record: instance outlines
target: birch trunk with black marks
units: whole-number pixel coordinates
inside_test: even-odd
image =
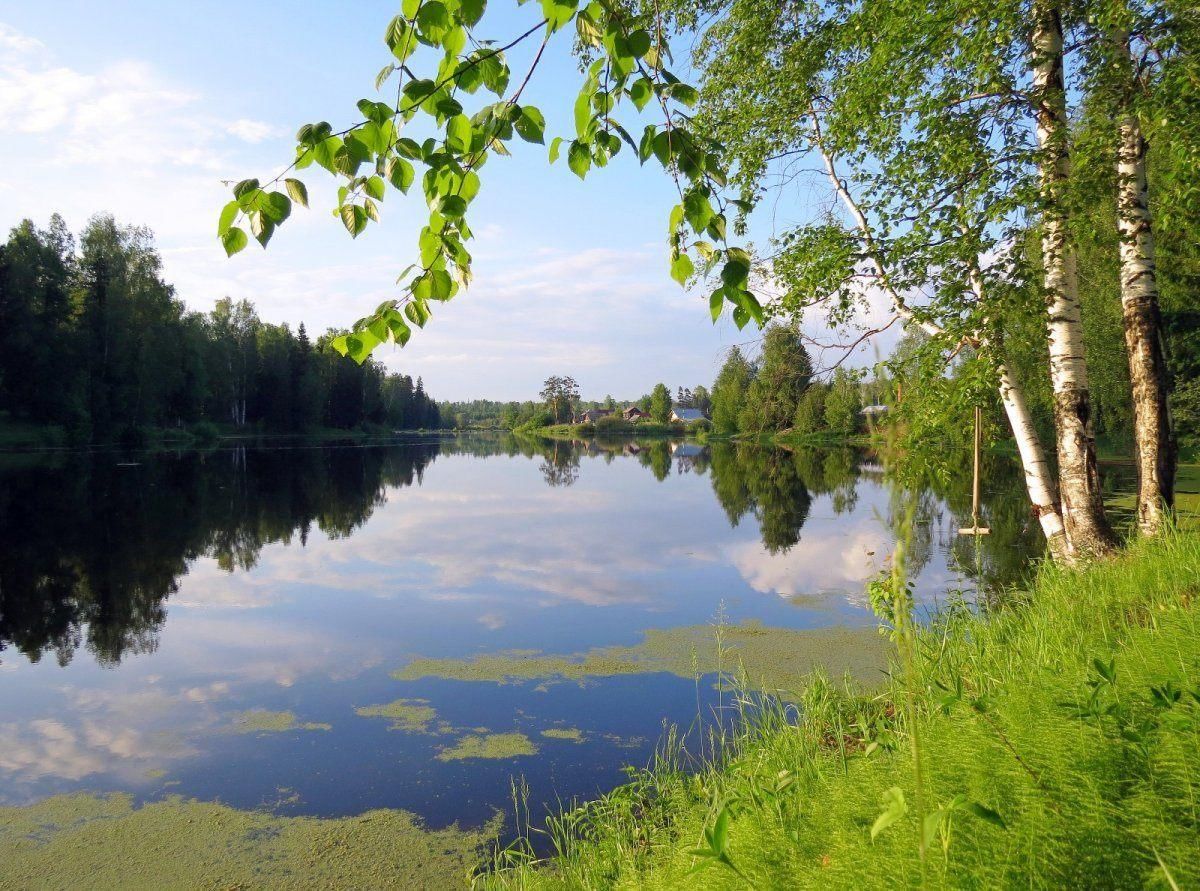
[[[1059,508],[1054,478],[1025,401],[1023,392],[1007,365],[1000,363],[998,369],[1000,397],[1016,443],[1030,502],[1045,536],[1049,553],[1056,562],[1068,562],[1070,557],[1065,528]]]
[[[999,361],[997,365],[998,387],[1002,404],[1016,443],[1030,503],[1046,538],[1048,551],[1055,562],[1069,562],[1071,557],[1053,475],[1018,381],[1005,362]],[[984,305],[987,296],[980,262],[977,257],[969,265],[969,279],[972,292],[979,305]],[[993,344],[981,337],[979,345],[981,349],[1003,353],[1002,344]]]
[[[1032,55],[1038,145],[1040,150],[1042,213],[1042,257],[1047,305],[1050,374],[1053,390],[1061,507],[1069,549],[1073,558],[1104,556],[1113,550],[1116,542],[1104,512],[1091,421],[1091,409],[1074,251],[1071,244],[1064,193],[1070,177],[1069,132],[1063,69],[1063,36],[1060,9],[1056,3],[1043,0],[1034,4]]]
[[[1048,552],[1057,563],[1071,559],[1063,521],[1058,505],[1055,482],[1035,427],[1027,408],[1022,389],[1008,367],[1002,361],[998,366],[998,384],[999,394],[1015,439],[1032,508],[1046,537]],[[814,132],[814,142],[823,159],[827,175],[834,189],[853,218],[866,246],[868,256],[878,275],[880,284],[891,298],[895,312],[907,321],[915,323],[929,335],[935,337],[945,335],[942,328],[927,320],[917,320],[901,295],[892,284],[882,257],[878,251],[870,222],[838,172],[832,155],[823,140],[815,107],[810,107]],[[981,268],[977,259],[970,266],[970,284],[976,300],[982,305],[986,296]],[[979,346],[987,349],[988,343],[981,339]]]
[[[1129,363],[1135,439],[1135,461],[1138,473],[1137,520],[1140,533],[1153,536],[1163,529],[1172,509],[1177,452],[1168,405],[1168,376],[1164,352],[1156,273],[1153,221],[1149,206],[1146,167],[1147,146],[1137,114],[1126,107],[1119,122],[1117,214],[1120,252],[1120,285],[1124,331]],[[1132,74],[1134,64],[1126,35],[1118,35],[1114,42]]]

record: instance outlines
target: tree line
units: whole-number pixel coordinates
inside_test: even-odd
[[[582,399],[578,382],[571,376],[553,375],[546,379],[537,400],[505,401],[481,399],[440,403],[439,408],[446,425],[461,429],[470,427],[499,428],[510,430],[519,428],[532,429],[571,422],[573,418],[590,409],[602,409],[619,414],[627,407],[638,407],[656,424],[668,424],[673,408],[696,408],[708,415],[712,404],[709,389],[703,385],[692,387],[678,386],[674,397],[666,383],[658,382],[650,392],[632,400],[618,400],[610,394],[601,399]]]
[[[43,230],[26,220],[14,227],[0,249],[0,412],[12,420],[62,427],[74,442],[138,440],[150,429],[208,426],[280,432],[302,432],[324,427],[345,430],[376,424],[401,429],[440,426],[438,406],[425,392],[422,379],[387,372],[379,362],[353,363],[328,347],[338,331],[328,331],[312,342],[303,323],[295,329],[262,321],[249,301],[218,300],[211,313],[189,310],[162,277],[162,262],[149,229],[120,225],[108,215],[93,217],[76,240],[57,214]]]

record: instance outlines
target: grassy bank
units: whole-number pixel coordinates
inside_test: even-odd
[[[654,769],[633,775],[630,783],[550,824],[557,857],[534,863],[520,851],[500,852],[483,885],[528,888],[723,888],[932,886],[961,888],[1030,887],[1200,887],[1200,625],[1200,535],[1179,532],[1159,543],[1136,545],[1114,562],[1080,572],[1046,567],[1033,585],[984,617],[956,608],[921,633],[908,682],[897,670],[882,693],[859,695],[815,677],[799,710],[748,708],[746,724],[721,757],[695,773],[668,749]]]

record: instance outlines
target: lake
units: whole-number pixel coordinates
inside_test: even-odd
[[[141,802],[176,795],[290,815],[347,816],[378,807],[418,813],[430,827],[479,825],[510,804],[511,778],[524,777],[534,813],[621,783],[624,765],[646,765],[669,723],[686,730],[718,713],[728,693],[712,682],[716,634],[745,647],[747,680],[772,691],[814,665],[878,679],[882,644],[862,591],[892,550],[894,518],[905,493],[870,454],[846,450],[800,451],[656,441],[573,442],[474,434],[323,446],[300,442],[171,452],[4,456],[0,477],[0,804],[21,805],[75,790],[128,792]],[[913,561],[918,599],[931,606],[958,592],[991,596],[1018,581],[1038,552],[1038,532],[1009,461],[990,457],[985,466],[985,518],[994,533],[978,542],[955,534],[969,519],[969,476],[919,491]]]

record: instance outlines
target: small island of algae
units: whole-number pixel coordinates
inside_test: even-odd
[[[465,736],[453,746],[443,750],[436,757],[442,761],[473,759],[483,759],[504,760],[520,756],[529,756],[537,754],[538,750],[536,746],[527,736],[519,732],[491,733]]]
[[[300,722],[292,711],[273,711],[262,709],[252,709],[244,711],[235,712],[230,715],[231,722],[227,729],[231,732],[240,733],[272,733],[302,730],[331,730],[331,724],[318,722]]]
[[[437,711],[424,699],[397,699],[390,703],[356,708],[355,713],[363,717],[379,717],[391,719],[389,729],[413,733],[429,733],[431,725],[437,717]]]
[[[578,728],[570,727],[564,728],[550,728],[541,731],[540,735],[550,739],[565,740],[579,743],[584,741],[583,733]]]

